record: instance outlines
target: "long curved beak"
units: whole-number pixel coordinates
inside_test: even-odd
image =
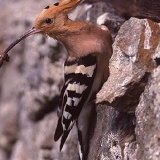
[[[31,35],[38,33],[42,32],[41,31],[33,27],[33,28],[26,32],[18,39],[12,42],[5,51],[1,54],[0,55],[0,68],[2,66],[3,62],[3,61],[7,61],[8,62],[9,61],[9,57],[7,53],[17,44],[24,39]]]

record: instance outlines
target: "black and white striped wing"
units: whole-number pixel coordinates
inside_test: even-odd
[[[61,97],[61,103],[62,115],[60,116],[56,130],[54,139],[56,141],[62,136],[61,142],[60,149],[61,150],[70,131],[78,118],[79,115],[83,106],[86,101],[91,90],[96,70],[96,57],[92,55],[89,55],[84,57],[77,59],[73,61],[66,61],[65,64],[65,83],[62,90]]]

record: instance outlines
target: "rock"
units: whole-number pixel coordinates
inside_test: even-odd
[[[159,159],[159,148],[158,144],[159,130],[158,121],[159,116],[158,107],[160,106],[158,98],[159,96],[159,78],[157,77],[159,74],[157,66],[159,65],[158,61],[160,54],[159,50],[160,42],[159,34],[160,30],[159,24],[146,19],[142,20],[132,18],[123,24],[120,29],[113,45],[113,54],[110,60],[110,74],[109,78],[97,95],[97,112],[97,118],[93,137],[91,139],[90,146],[90,150],[88,158],[90,160],[94,159],[115,160],[129,159],[133,160],[146,159]],[[147,90],[148,86],[152,86],[152,90]],[[134,131],[136,126],[136,132]],[[135,109],[136,111],[136,117],[135,114]]]
[[[98,93],[97,98],[97,103],[103,102],[109,104],[113,107],[122,112],[134,113],[135,109],[139,102],[139,97],[143,92],[146,85],[149,77],[152,71],[157,65],[154,57],[157,53],[159,47],[159,43],[160,39],[158,35],[160,34],[159,24],[146,19],[142,20],[134,19],[136,18],[131,18],[129,21],[125,22],[119,31],[117,36],[113,45],[113,55],[110,61],[110,76],[100,92]]]
[[[138,1],[132,0],[127,1],[125,0],[86,0],[86,2],[91,3],[97,3],[102,1],[103,2],[112,4],[117,11],[119,11],[119,12],[124,18],[129,19],[131,17],[143,18],[147,18],[155,21],[160,22],[160,1],[158,0],[136,0]]]
[[[137,157],[137,159],[158,160],[160,159],[160,148],[159,144],[160,138],[160,126],[159,128],[160,120],[160,67],[156,67],[158,68],[154,69],[149,80],[149,82],[145,88],[144,92],[141,97],[140,101],[136,109],[137,124],[136,127],[137,142],[139,145]],[[160,53],[160,49],[159,51],[159,55]]]
[[[79,19],[82,20],[89,21],[96,25],[106,25],[109,29],[111,32],[113,39],[114,39],[117,34],[118,31],[121,25],[124,23],[125,19],[120,16],[119,12],[116,11],[111,4],[105,2],[101,2],[99,3],[94,3],[89,5],[85,4],[81,6],[78,7],[82,9],[79,9],[79,11],[80,11],[77,17],[78,21]],[[82,14],[80,13],[84,11],[83,7],[85,7],[90,9],[86,10],[85,14]]]
[[[94,130],[94,134],[91,139],[90,144],[90,152],[89,150],[88,160],[96,159],[97,160],[121,160],[126,158],[124,157],[135,157],[136,152],[137,148],[137,144],[135,142],[135,136],[134,132],[135,126],[135,119],[134,115],[124,113],[120,112],[117,111],[110,106],[104,105],[98,105],[97,108],[97,115],[96,126]]]

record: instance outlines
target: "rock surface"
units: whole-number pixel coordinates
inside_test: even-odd
[[[131,17],[144,18],[148,18],[158,22],[160,22],[160,1],[158,0],[127,0],[129,1],[123,0],[87,0],[87,2],[92,3],[98,2],[97,3],[101,1],[112,4],[117,11],[119,11],[119,12],[124,18],[129,19]]]
[[[160,146],[159,148],[160,130],[159,123],[160,117],[160,113],[159,109],[160,105],[160,70],[159,66],[160,62],[160,24],[146,19],[141,19],[132,18],[123,24],[124,20],[107,2],[101,2],[93,4],[83,4],[71,15],[72,19],[88,20],[95,24],[106,24],[111,30],[114,41],[113,48],[113,55],[110,61],[110,77],[97,96],[96,114],[94,117],[94,124],[92,124],[91,136],[88,160],[127,160],[152,159],[156,160],[160,159]],[[77,160],[78,151],[77,148],[77,135],[75,127],[69,137],[65,146],[61,153],[59,151],[59,143],[55,143],[53,138],[57,120],[56,109],[58,105],[58,99],[63,80],[63,65],[65,57],[65,51],[62,45],[51,39],[47,39],[43,36],[37,35],[29,38],[17,45],[10,53],[11,57],[10,62],[5,64],[0,70],[0,160]],[[21,2],[20,0],[4,1],[0,0],[0,10],[1,8],[0,20],[4,23],[0,23],[0,54],[8,45],[8,44],[22,33],[32,27],[32,24],[37,14],[49,4],[54,2],[49,0],[37,3],[30,0]]]
[[[136,107],[139,102],[139,98],[144,89],[149,77],[152,70],[157,66],[156,62],[154,58],[157,54],[159,47],[160,37],[158,36],[160,33],[159,24],[146,19],[142,20],[131,18],[129,21],[125,22],[119,31],[117,36],[113,45],[113,55],[110,61],[110,76],[108,80],[102,89],[97,96],[97,103],[105,102],[110,104],[117,109],[122,112],[134,112]]]
[[[134,159],[138,160],[141,159],[156,159],[160,158],[159,153],[158,136],[159,138],[159,114],[158,109],[160,106],[158,98],[159,96],[159,77],[158,77],[154,76],[156,69],[156,75],[159,76],[158,67],[159,63],[157,63],[160,55],[160,36],[159,38],[160,30],[160,26],[159,24],[146,19],[140,20],[135,18],[131,18],[122,25],[115,39],[113,46],[113,54],[110,60],[110,74],[109,78],[97,95],[97,103],[101,104],[97,106],[97,115],[100,111],[102,118],[106,115],[106,109],[103,111],[107,106],[110,117],[106,116],[107,118],[101,122],[97,121],[97,127],[104,123],[106,124],[106,127],[102,126],[101,133],[99,133],[100,128],[95,129],[95,136],[96,138],[102,136],[102,143],[100,148],[102,149],[99,154],[102,159]],[[151,91],[146,92],[147,88],[151,85],[152,87]],[[158,111],[153,113],[150,108],[152,108]],[[95,147],[96,142],[93,136],[93,142]],[[151,77],[155,77],[154,81]],[[150,131],[151,125],[153,129]],[[97,132],[100,136],[96,136]],[[155,137],[155,141],[151,138]],[[157,116],[157,119],[153,118]],[[136,132],[134,131],[136,126]],[[101,107],[103,103],[103,108]],[[108,109],[112,107],[113,109]]]
[[[140,101],[136,109],[136,113],[137,121],[136,129],[137,141],[139,142],[139,146],[138,150],[137,159],[159,160],[160,156],[160,147],[159,143],[160,139],[160,126],[159,128],[160,120],[160,89],[160,67],[156,67],[158,68],[154,69],[149,80],[149,82],[146,87],[144,92],[140,99]],[[160,54],[160,49],[159,51],[159,56]]]

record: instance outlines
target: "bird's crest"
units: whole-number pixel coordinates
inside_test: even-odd
[[[56,26],[60,27],[64,25],[67,14],[71,12],[82,0],[60,0],[60,1],[52,5],[45,7],[45,8],[38,16],[35,21],[34,26],[39,29],[42,29],[44,31],[42,28],[45,28],[47,30],[48,28],[52,28]]]
[[[59,5],[59,7],[63,7],[64,12],[67,8],[67,10],[70,9],[71,10],[75,8],[82,0],[60,0],[59,3],[58,7]]]
[[[62,13],[67,14],[73,10],[81,1],[82,3],[82,0],[60,0],[60,1],[52,5],[45,7],[45,8],[39,15],[43,14],[47,14],[50,15],[55,16]]]

